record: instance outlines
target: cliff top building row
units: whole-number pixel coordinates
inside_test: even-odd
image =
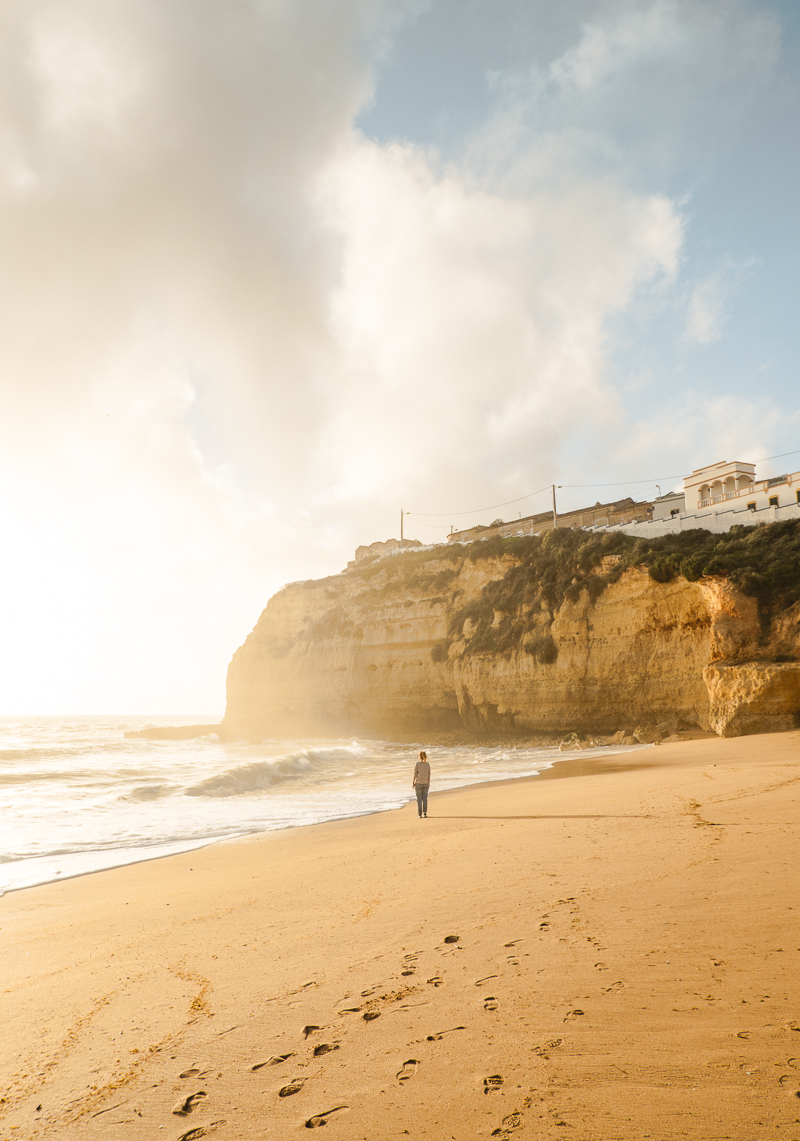
[[[497,535],[503,536],[534,535],[553,529],[554,523],[560,528],[578,528],[629,523],[652,518],[653,504],[649,502],[637,502],[628,497],[609,503],[597,503],[593,506],[557,514],[557,524],[552,510],[506,522],[499,521],[487,526],[480,525],[450,533],[448,541],[461,542],[487,538]]]
[[[800,516],[800,473],[786,474],[762,480],[755,479],[755,464],[741,461],[723,461],[696,469],[683,480],[683,491],[674,491],[650,501],[634,501],[629,498],[557,514],[549,511],[507,522],[502,522],[455,531],[448,536],[449,541],[470,541],[478,538],[538,534],[557,527],[624,530],[628,533],[657,535],[692,527],[700,527],[715,531],[725,531],[736,523],[750,524],[785,517]]]
[[[594,531],[619,530],[631,534],[653,537],[698,527],[721,533],[736,524],[751,525],[758,522],[771,522],[779,519],[800,517],[800,472],[757,480],[753,463],[738,461],[721,461],[695,470],[683,480],[683,491],[673,491],[650,501],[637,501],[627,498],[557,514],[555,518],[552,510],[506,522],[498,520],[491,524],[454,531],[447,537],[449,542],[466,542],[498,536],[505,537],[539,534],[554,528],[582,528]],[[363,559],[401,548],[422,545],[414,540],[390,540],[358,548],[349,568]]]

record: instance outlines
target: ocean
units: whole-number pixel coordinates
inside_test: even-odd
[[[219,717],[74,716],[0,717],[0,893],[201,847],[220,840],[396,809],[413,798],[411,779],[418,749],[426,747],[432,766],[432,790],[452,789],[484,782],[533,776],[579,753],[559,752],[557,748],[441,747],[355,739],[268,740],[261,743],[221,742],[215,734],[191,740],[158,740],[124,737],[125,732],[150,726],[215,723]],[[603,755],[630,749],[603,749]]]

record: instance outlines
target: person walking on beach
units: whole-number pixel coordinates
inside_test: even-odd
[[[419,817],[427,816],[427,802],[430,779],[430,765],[425,751],[420,751],[418,760],[415,766],[412,785],[416,793]]]

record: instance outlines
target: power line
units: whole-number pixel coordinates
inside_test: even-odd
[[[662,476],[652,480],[624,481],[620,481],[613,483],[608,483],[581,485],[555,485],[560,487],[572,489],[612,487],[656,484],[670,480],[683,478],[682,476],[676,475],[671,475],[666,477]]]
[[[447,524],[446,523],[440,524],[429,524],[416,519],[414,517],[410,512],[405,512],[405,516],[418,526],[424,526],[433,529],[441,529],[446,528]]]
[[[800,449],[787,453],[783,453],[779,455],[769,457],[765,457],[758,460],[754,461],[754,463],[764,462],[775,459],[780,458],[784,458],[788,456],[793,455],[800,454]]]
[[[453,512],[427,513],[422,513],[414,512],[413,514],[419,514],[428,517],[447,517],[479,513],[485,511],[495,510],[500,507],[514,504],[542,493],[550,489],[549,484],[538,491],[524,495],[516,499],[495,505],[469,511]],[[412,514],[409,512],[405,514]]]

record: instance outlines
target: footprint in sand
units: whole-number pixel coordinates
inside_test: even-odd
[[[316,1046],[313,1052],[314,1057],[322,1056],[330,1052],[340,1049],[339,1044],[330,1044],[324,1043]]]
[[[321,1029],[321,1027],[317,1025],[306,1025],[303,1029],[303,1033],[306,1040],[310,1034]]]
[[[506,1135],[520,1127],[523,1119],[521,1114],[516,1112],[506,1116],[503,1120],[500,1127],[492,1131],[491,1136],[501,1136]]]
[[[484,1094],[488,1094],[493,1090],[499,1089],[503,1085],[504,1081],[501,1075],[496,1074],[483,1078]]]
[[[458,935],[449,935],[444,938],[443,942],[446,944],[454,944],[459,942],[460,936]]]
[[[479,987],[489,980],[497,978],[498,976],[497,974],[493,974],[476,981],[474,985]]]
[[[200,1138],[207,1136],[216,1131],[218,1128],[227,1124],[227,1119],[221,1119],[189,1130],[178,1137],[175,1141],[195,1141]]]
[[[486,996],[484,1000],[484,1009],[488,1011],[496,1011],[499,1006],[497,999],[493,996]]]
[[[456,1031],[465,1030],[465,1026],[456,1026],[456,1027],[445,1030],[426,1036],[426,1041],[441,1041],[444,1035]]]
[[[326,1125],[329,1117],[333,1114],[349,1107],[345,1105],[341,1105],[313,1116],[306,1120],[304,1124],[306,1128],[314,1128]]]
[[[419,1063],[417,1059],[409,1059],[403,1063],[401,1070],[395,1075],[399,1081],[407,1081],[415,1075],[417,1067]]]
[[[205,1090],[200,1090],[191,1094],[173,1108],[172,1113],[181,1116],[188,1116],[200,1101],[206,1098],[207,1095]]]
[[[615,993],[620,990],[624,988],[625,984],[619,980],[610,985],[609,987],[603,988],[603,993]]]
[[[566,1022],[582,1016],[586,1013],[582,1010],[577,1008],[568,1012],[562,1022]]]
[[[380,1017],[380,1011],[368,1011],[363,1014],[363,1020],[367,1021],[371,1021],[376,1019]]]
[[[601,962],[594,963],[595,968],[599,970],[604,971],[609,969],[605,963]]]
[[[512,955],[507,957],[507,962],[511,965],[515,966],[519,965],[520,961],[517,957]]]
[[[294,1081],[281,1088],[278,1092],[278,1096],[282,1098],[288,1097],[298,1093],[302,1090],[304,1084],[304,1080],[294,1080]]]
[[[293,1051],[282,1055],[273,1056],[266,1060],[255,1064],[250,1067],[252,1071],[256,1071],[266,1066],[273,1066],[281,1064],[293,1056],[294,1056]]]
[[[545,921],[543,921],[539,926],[540,931],[541,930],[548,930],[550,926],[549,922]]]
[[[435,976],[426,980],[427,983],[437,987],[444,985],[444,980],[439,976]]]

